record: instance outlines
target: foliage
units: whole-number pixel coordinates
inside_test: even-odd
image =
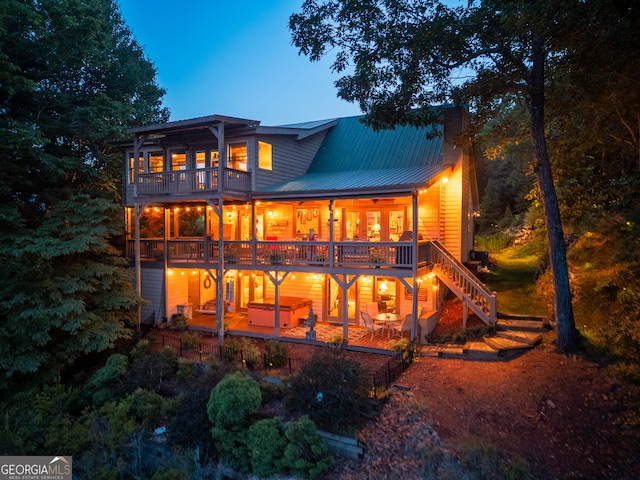
[[[258,368],[262,361],[262,355],[256,343],[252,340],[243,336],[240,346],[243,362],[246,367],[252,370]]]
[[[506,232],[500,232],[489,235],[479,236],[475,236],[475,248],[476,250],[493,252],[507,248],[513,236]]]
[[[640,384],[640,319],[640,299],[638,293],[640,289],[640,211],[635,209],[614,217],[604,216],[587,224],[571,248],[569,257],[576,270],[575,290],[576,306],[582,320],[580,328],[587,341],[588,355],[594,355],[596,360],[608,366],[608,371],[624,382]]]
[[[289,354],[288,349],[288,344],[285,342],[273,340],[266,340],[265,343],[265,348],[268,360],[271,366],[275,368],[285,365],[287,359]]]
[[[168,119],[168,113],[159,105],[163,92],[155,82],[155,70],[123,22],[114,1],[45,0],[36,2],[2,0],[0,20],[0,142],[3,175],[0,181],[0,236],[0,261],[4,266],[0,279],[0,365],[3,381],[31,380],[38,383],[58,375],[64,367],[84,355],[108,349],[127,334],[126,324],[132,322],[141,299],[133,289],[131,274],[116,245],[123,231],[120,201],[121,156],[113,151],[110,141],[124,138],[127,127]]]
[[[212,391],[207,406],[208,418],[213,425],[211,432],[217,449],[222,459],[229,463],[233,468],[241,472],[247,472],[249,468],[249,453],[246,446],[246,429],[251,423],[251,418],[256,412],[261,403],[261,393],[258,383],[250,377],[239,372],[225,376],[222,380]]]
[[[107,360],[105,366],[100,369],[90,378],[85,387],[86,393],[92,396],[94,404],[99,406],[109,401],[113,401],[124,393],[124,383],[123,378],[129,364],[128,358],[124,355],[120,354],[113,354]]]
[[[503,480],[526,480],[532,478],[532,474],[529,466],[523,458],[519,457],[510,458],[502,456],[494,444],[479,437],[472,436],[465,439],[462,450],[461,461],[462,470],[471,478]]]
[[[180,314],[182,315],[177,315],[173,317],[172,316],[170,327],[171,329],[179,331],[183,331],[187,328],[188,318],[184,315]]]
[[[340,433],[346,431],[349,427],[358,425],[361,419],[359,413],[361,407],[368,397],[371,379],[359,363],[353,360],[348,359],[343,348],[335,348],[328,351],[316,352],[291,379],[291,386],[286,403],[288,408],[301,413],[307,415],[321,428]]]
[[[128,391],[132,392],[139,388],[160,393],[163,389],[164,383],[173,378],[179,367],[178,358],[174,350],[169,347],[164,347],[158,352],[153,352],[139,358],[133,360],[125,378],[125,383]]]
[[[298,420],[286,423],[285,432],[288,443],[285,449],[283,460],[285,466],[290,470],[292,474],[305,478],[313,479],[322,477],[329,469],[333,462],[332,458],[317,432],[315,424],[308,417],[304,416]]]
[[[251,425],[248,430],[246,439],[246,443],[250,458],[251,469],[254,474],[260,477],[267,477],[283,472],[283,458],[287,442],[279,417],[274,418],[259,420]]]

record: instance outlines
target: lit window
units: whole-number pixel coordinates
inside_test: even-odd
[[[171,156],[171,162],[172,170],[186,170],[186,152],[173,152]]]
[[[230,144],[229,146],[228,167],[236,170],[247,171],[247,147],[245,142],[240,144]]]
[[[204,151],[197,151],[196,154],[196,169],[202,169],[206,168],[206,152]]]
[[[129,154],[129,183],[134,183],[135,162],[133,154]],[[144,158],[142,154],[140,154],[139,161],[139,168],[138,172],[143,174],[144,170]]]
[[[164,160],[162,152],[152,152],[149,156],[149,173],[155,173],[162,172],[164,167]]]
[[[258,167],[262,169],[268,170],[272,170],[272,146],[271,144],[259,141],[258,144]]]

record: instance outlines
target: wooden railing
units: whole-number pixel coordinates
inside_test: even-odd
[[[434,266],[433,271],[438,277],[442,281],[457,295],[462,297],[463,302],[486,323],[493,325],[497,321],[496,300],[496,294],[492,292],[481,282],[477,278],[473,273],[454,257],[437,241],[431,241],[430,258]]]
[[[218,190],[218,168],[205,168],[201,169],[139,174],[136,192],[136,196],[183,195],[189,195]],[[247,172],[226,168],[224,170],[223,186],[225,190],[248,192],[251,188],[251,174]]]
[[[231,263],[261,265],[275,264],[299,266],[380,268],[396,268],[411,269],[413,265],[413,244],[409,242],[358,242],[350,241],[329,243],[325,242],[291,241],[225,241],[223,255],[225,263]],[[213,263],[219,260],[219,243],[208,238],[202,239],[177,239],[167,241],[168,249],[168,262],[178,262]],[[140,244],[140,259],[145,260],[153,260],[164,259],[164,241],[155,239],[141,239]],[[420,242],[418,249],[418,265],[428,262],[428,242]],[[129,240],[127,244],[127,255],[132,258],[135,254],[135,241]]]

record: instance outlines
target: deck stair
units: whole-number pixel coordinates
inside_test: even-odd
[[[433,266],[433,273],[448,287],[451,292],[461,299],[465,307],[465,316],[468,309],[475,313],[482,321],[489,325],[494,325],[496,321],[496,294],[488,289],[469,269],[448,252],[446,248],[437,241],[431,241],[430,255]]]
[[[497,331],[495,336],[485,337],[481,340],[465,342],[464,346],[456,345],[429,345],[420,347],[420,355],[426,357],[453,358],[475,361],[503,361],[519,356],[541,342],[543,334],[550,328],[544,317],[510,315],[498,314],[496,325]]]

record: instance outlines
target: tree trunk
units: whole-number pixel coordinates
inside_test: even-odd
[[[531,126],[531,137],[533,149],[534,169],[540,190],[545,216],[547,231],[554,292],[554,309],[556,324],[556,351],[560,353],[569,353],[576,350],[576,336],[565,244],[556,191],[554,185],[546,142],[544,126],[544,48],[541,40],[535,39],[533,43],[533,62],[530,81],[531,91],[530,103],[528,107]]]

